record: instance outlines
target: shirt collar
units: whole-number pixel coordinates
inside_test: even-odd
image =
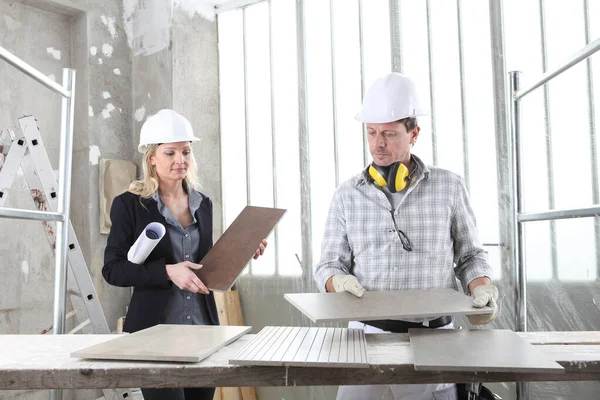
[[[204,197],[201,193],[192,188],[188,189],[187,185],[184,180],[184,184],[188,193],[188,201],[189,207],[193,218],[194,224],[196,221],[195,212],[199,209]],[[159,195],[157,189],[150,197],[157,202],[157,206],[160,213],[164,216],[166,213],[166,206]],[[167,214],[170,215],[170,212]]]
[[[414,169],[409,176],[411,181],[417,182],[421,180],[427,181],[429,177],[430,171],[429,167],[418,157],[412,153],[411,158],[415,165]],[[373,184],[374,181],[369,172],[370,165],[363,170],[356,183],[356,186],[360,186],[364,184]]]

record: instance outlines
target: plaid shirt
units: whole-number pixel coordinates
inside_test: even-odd
[[[314,269],[314,278],[320,291],[325,291],[325,282],[334,274],[354,274],[366,290],[378,291],[444,288],[458,289],[456,278],[460,280],[466,294],[469,282],[479,277],[492,277],[492,271],[487,261],[487,253],[480,243],[474,215],[470,205],[466,188],[461,177],[447,170],[426,165],[417,157],[412,155],[416,168],[406,190],[406,194],[395,211],[386,196],[369,175],[367,168],[360,174],[341,184],[334,193],[327,220],[322,243],[321,259]],[[398,230],[402,231],[412,244],[412,252],[404,250]]]

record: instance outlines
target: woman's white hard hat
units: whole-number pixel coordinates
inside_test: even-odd
[[[190,122],[183,116],[171,109],[162,109],[155,114],[147,118],[142,126],[140,134],[140,142],[138,146],[138,151],[144,153],[149,145],[155,144],[198,141],[201,140],[195,136]]]

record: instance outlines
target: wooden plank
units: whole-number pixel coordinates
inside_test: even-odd
[[[230,291],[224,292],[214,292],[214,296],[216,302],[219,319],[221,325],[240,326],[244,326],[243,316],[238,292],[234,286]],[[219,396],[219,400],[232,400],[239,394],[243,400],[256,400],[256,389],[252,387],[241,387],[235,388],[234,393],[230,394],[228,390],[221,390],[224,388],[216,388],[215,397]]]
[[[534,345],[564,367],[563,371],[543,373],[493,372],[485,374],[463,371],[435,372],[414,370],[413,357],[407,334],[391,334],[365,335],[370,368],[361,369],[320,367],[290,368],[283,366],[238,366],[229,364],[229,359],[257,335],[246,335],[198,363],[126,361],[101,361],[70,358],[70,352],[119,337],[118,335],[0,335],[0,390],[38,389],[43,390],[55,388],[74,389],[130,387],[203,387],[253,385],[258,386],[287,386],[405,384],[457,382],[476,382],[484,379],[488,382],[535,381],[600,381],[600,345]],[[539,337],[552,338],[552,334],[531,332],[521,335],[533,342],[539,341]],[[582,342],[600,338],[600,332],[582,332]],[[556,338],[562,337],[562,332],[556,332]]]
[[[255,400],[257,399],[257,395],[256,388],[254,387],[241,387],[238,389],[240,389],[242,396],[242,400]]]
[[[540,350],[531,345],[512,331],[506,330],[448,330],[410,329],[409,333],[410,341],[413,352],[415,369],[419,371],[463,371],[488,373],[493,372],[531,372],[540,373],[558,371],[562,371],[563,367],[558,364]]]
[[[243,400],[242,397],[242,393],[240,392],[240,388],[236,387],[220,387],[221,397],[222,400]]]
[[[216,302],[219,318],[220,325],[243,326],[244,322],[238,290],[233,289],[226,292],[214,292],[215,302]]]
[[[162,361],[198,362],[250,331],[251,327],[210,326],[188,325],[158,325],[134,333],[121,336],[112,340],[85,348],[71,353],[71,357],[78,358],[87,358],[113,360]]]
[[[518,332],[518,335],[528,340],[531,344],[552,345],[596,345],[600,344],[600,336],[597,331],[568,331],[564,332]]]
[[[477,308],[472,306],[472,298],[452,289],[436,289],[432,290],[376,291],[367,291],[363,297],[359,298],[347,292],[333,293],[299,293],[285,294],[284,298],[315,323],[342,321],[363,321],[387,319],[430,318],[448,315],[469,315],[488,314],[492,311],[489,307]]]
[[[215,389],[215,393],[213,399],[214,400],[223,400],[222,393],[222,389],[224,388],[218,387]]]
[[[246,206],[221,236],[210,250],[199,263],[203,265],[202,269],[192,270],[209,289],[216,291],[226,291],[230,289],[245,267],[254,255],[262,240],[268,236],[287,210],[273,208]]]

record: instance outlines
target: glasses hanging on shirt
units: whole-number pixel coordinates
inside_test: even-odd
[[[399,238],[404,250],[408,252],[410,252],[414,249],[412,249],[412,244],[410,240],[402,230],[398,229],[389,229],[390,232],[395,231]]]

